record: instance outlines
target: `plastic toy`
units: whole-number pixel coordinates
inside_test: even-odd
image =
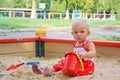
[[[78,54],[79,53],[71,52],[67,52],[65,55],[65,65],[63,71],[63,73],[68,75],[69,76],[73,76],[71,77],[76,76],[78,75],[78,72],[80,68],[83,69],[84,69],[84,66],[82,61]]]
[[[39,66],[40,62],[36,61],[37,62],[31,61],[29,62],[22,62],[17,64],[13,64],[7,67],[6,69],[7,71],[15,69],[23,65],[29,65],[38,64]]]
[[[17,65],[13,64],[11,65],[6,69],[7,71],[15,69],[25,64],[23,61],[22,63],[16,64]]]
[[[30,61],[32,62],[26,62],[26,65],[29,65],[38,64],[39,66],[40,62],[36,61],[37,62]]]
[[[76,55],[79,60],[81,64],[82,70],[84,70],[84,65],[82,60],[79,56],[77,52]]]
[[[22,63],[14,64],[13,64],[7,67],[6,69],[7,71],[15,69],[23,65],[31,65],[35,64],[39,65],[41,63],[38,61],[31,61],[25,62],[22,58],[21,56],[19,59],[21,62]]]

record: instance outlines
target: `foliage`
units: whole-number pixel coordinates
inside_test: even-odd
[[[0,0],[0,7],[2,8],[6,7],[5,8],[9,7],[7,8],[13,8],[14,6],[14,0]]]
[[[31,8],[32,4],[31,5],[31,0],[25,0],[25,8]]]
[[[65,12],[66,8],[65,10],[65,1],[63,0],[53,0],[51,7],[51,11],[55,12],[53,11],[61,12]]]
[[[75,9],[80,9],[84,12],[90,12],[91,10],[90,9],[92,8],[93,4],[94,1],[92,0],[72,0],[71,2],[74,6]]]
[[[15,8],[21,8],[19,7],[23,8],[25,7],[25,5],[24,0],[14,0],[14,4],[15,2],[14,7]]]
[[[99,12],[99,13],[103,12],[112,13],[119,13],[120,15],[120,5],[119,7],[120,3],[120,0],[35,0],[36,2],[36,8],[39,8],[39,4],[40,2],[44,2],[46,5],[45,11],[46,10],[48,11],[52,8],[53,11],[57,11],[64,12],[68,9],[70,11],[76,10],[77,9],[84,12],[84,13],[91,12],[95,12],[93,13]],[[3,8],[31,8],[32,6],[32,0],[0,0],[0,7]]]

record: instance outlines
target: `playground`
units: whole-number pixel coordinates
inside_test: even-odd
[[[120,44],[120,42],[104,41],[92,41],[96,44],[97,52],[97,57],[95,57],[95,65],[96,65],[95,69],[95,73],[91,75],[86,76],[74,77],[69,77],[60,73],[56,75],[54,75],[50,77],[46,77],[43,75],[37,75],[32,72],[32,70],[31,65],[23,65],[15,69],[7,71],[6,70],[7,67],[13,64],[16,64],[21,63],[21,57],[24,61],[29,62],[31,61],[36,62],[36,61],[40,62],[40,65],[44,67],[47,66],[51,66],[56,63],[61,59],[62,59],[66,51],[71,51],[72,49],[72,45],[74,41],[73,39],[69,39],[53,38],[41,38],[32,37],[28,38],[21,38],[20,40],[15,38],[7,39],[1,39],[0,42],[1,45],[0,46],[0,67],[1,67],[0,72],[0,80],[29,80],[40,80],[40,79],[44,80],[48,79],[53,80],[80,80],[78,79],[85,80],[116,80],[120,79],[120,73],[119,75],[120,69],[120,58],[119,60],[120,53],[119,55],[120,49],[119,50]],[[40,44],[44,44],[45,48],[44,46],[44,51],[40,52],[35,46],[43,47],[42,45],[34,45],[36,44],[36,40],[44,41],[45,42]],[[41,53],[45,53],[43,54],[37,54],[38,52]],[[60,35],[56,33],[56,36],[60,36]],[[66,35],[67,38],[70,35]],[[61,48],[61,47],[65,47],[66,48]],[[45,56],[46,57],[41,57],[41,56]],[[53,31],[55,30],[54,28]],[[35,57],[38,56],[40,57]],[[58,45],[60,46],[57,46]],[[58,47],[55,47],[56,46]]]
[[[120,80],[120,5],[120,0],[102,0],[102,2],[99,0],[0,0],[1,4],[0,5],[0,80]],[[91,33],[88,38],[89,42],[85,39],[79,41],[83,37],[77,37],[78,42],[74,46],[75,41],[74,38],[78,32],[83,34],[84,30],[87,32],[87,35],[84,35],[83,38],[89,35],[89,30],[86,25],[85,29],[83,24],[82,27],[75,30],[72,27],[73,35],[72,37],[71,32],[71,26],[74,20],[79,18],[87,20],[90,25]],[[52,74],[51,70],[43,69],[43,67],[51,67],[58,62],[56,69],[61,69],[61,71],[56,74]],[[37,66],[39,65],[42,67],[40,72],[38,71]],[[48,72],[49,76],[45,76],[46,71]],[[91,46],[86,43],[91,42]],[[94,69],[94,62],[95,64],[95,72]],[[65,54],[69,52],[71,54]],[[86,54],[90,52],[92,54]],[[65,58],[65,61],[61,60]],[[84,75],[86,76],[82,76],[81,73]],[[86,73],[89,74],[90,75],[86,75]],[[93,61],[94,55],[95,57]],[[41,74],[34,74],[39,73]]]

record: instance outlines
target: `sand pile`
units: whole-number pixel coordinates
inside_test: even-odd
[[[0,80],[49,80],[47,79],[52,80],[120,80],[120,61],[119,57],[116,56],[112,57],[105,55],[101,54],[101,56],[99,53],[95,59],[96,67],[95,73],[91,75],[75,77],[69,77],[65,75],[61,74],[63,73],[59,73],[56,75],[54,75],[50,77],[46,77],[43,75],[37,75],[33,73],[30,64],[29,66],[27,65],[20,66],[19,68],[13,70],[7,71],[6,70],[6,69],[9,65],[14,64],[20,63],[20,59],[19,61],[20,56],[10,55],[0,55]],[[58,62],[61,58],[46,58],[30,57],[24,57],[22,56],[25,61],[40,61],[41,64],[40,65],[44,67],[46,66],[50,66],[53,65],[53,64]]]

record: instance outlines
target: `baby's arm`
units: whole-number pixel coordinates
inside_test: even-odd
[[[86,48],[88,51],[89,52],[85,52],[78,54],[80,55],[82,59],[87,58],[92,58],[96,56],[96,51],[95,46],[93,42],[89,42],[86,46]]]

